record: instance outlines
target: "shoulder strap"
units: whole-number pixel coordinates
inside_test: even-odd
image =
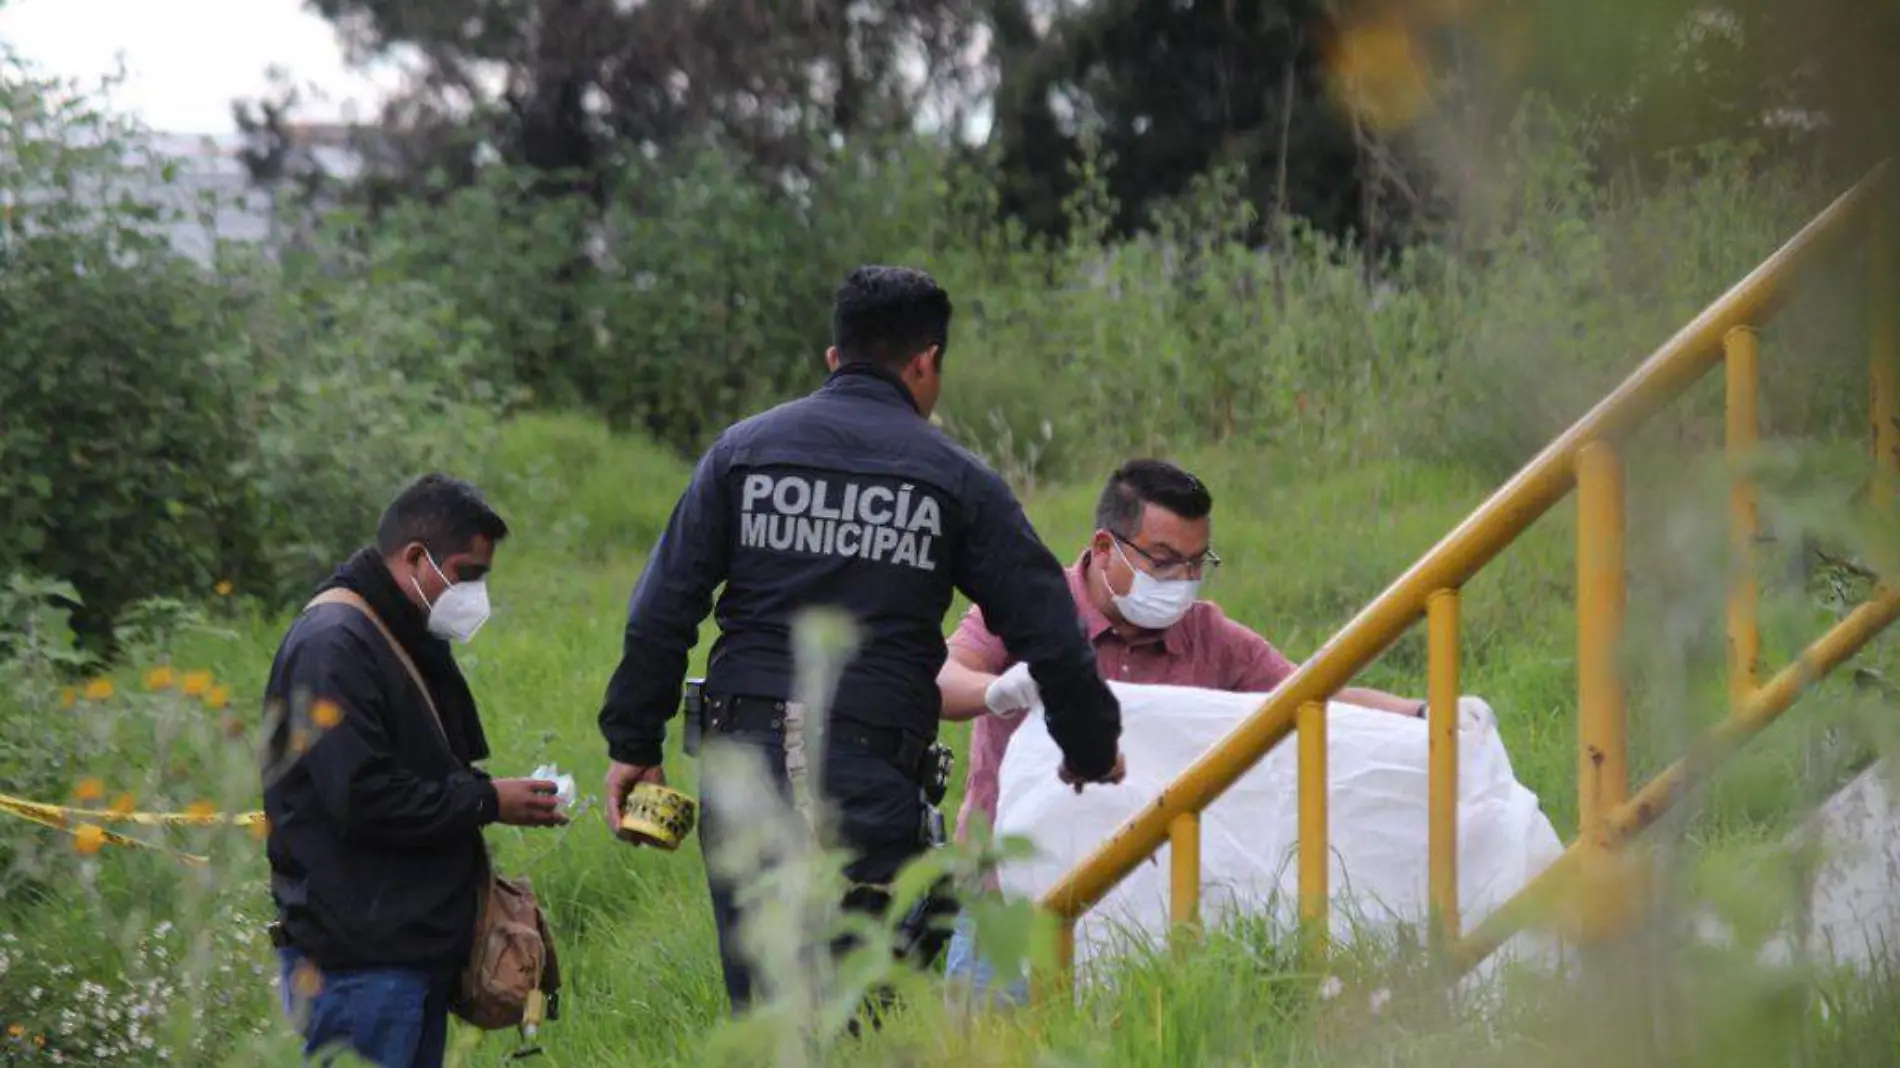
[[[305,606],[305,611],[322,604],[345,604],[357,610],[371,621],[404,667],[422,695],[440,735],[446,744],[449,738],[428,686],[411,658],[370,605],[354,591],[338,587],[333,587],[320,593]]]

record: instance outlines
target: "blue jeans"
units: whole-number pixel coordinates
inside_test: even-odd
[[[976,950],[974,921],[968,912],[960,913],[954,925],[952,936],[946,955],[946,977],[952,984],[968,983],[977,999],[984,998],[995,978],[995,971],[990,962],[977,956]],[[1026,977],[1019,975],[1005,990],[988,996],[992,1002],[1021,1006],[1028,1001],[1028,985]]]
[[[296,978],[304,958],[296,949],[279,949],[282,1008],[304,1036],[306,1060],[323,1055],[323,1063],[329,1063],[335,1045],[346,1045],[358,1055],[383,1068],[442,1068],[446,1045],[450,976],[425,969],[402,967],[373,968],[319,972],[315,983]],[[315,997],[306,997],[300,988],[317,985]]]

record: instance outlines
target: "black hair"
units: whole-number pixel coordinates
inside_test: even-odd
[[[918,269],[894,266],[866,265],[855,269],[838,288],[834,296],[833,341],[841,364],[872,362],[896,369],[928,347],[938,346],[937,363],[940,368],[953,309],[948,294],[931,276]]]
[[[1196,476],[1169,462],[1145,458],[1126,461],[1109,477],[1098,502],[1095,515],[1097,528],[1126,539],[1134,537],[1139,529],[1144,506],[1153,503],[1185,519],[1197,520],[1210,514],[1213,502],[1210,492]]]
[[[386,556],[393,555],[410,543],[421,542],[437,562],[469,550],[477,536],[484,536],[497,544],[507,537],[509,527],[472,484],[440,473],[427,473],[410,482],[383,511],[377,531],[378,549]]]

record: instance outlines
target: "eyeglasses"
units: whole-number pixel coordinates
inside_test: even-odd
[[[1113,538],[1139,555],[1150,564],[1149,572],[1153,577],[1166,581],[1201,578],[1204,573],[1211,573],[1220,567],[1222,560],[1211,548],[1196,557],[1184,559],[1176,557],[1158,558],[1133,542],[1110,531]]]

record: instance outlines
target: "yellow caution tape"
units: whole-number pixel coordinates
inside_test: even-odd
[[[49,804],[0,794],[0,811],[68,834],[78,839],[83,828],[90,827],[98,831],[102,842],[115,845],[150,849],[171,854],[189,863],[202,864],[209,862],[205,857],[180,851],[104,829],[100,824],[117,822],[146,826],[210,826],[220,824],[250,827],[257,834],[268,826],[264,812],[258,811],[231,814],[219,813],[163,813],[85,809]]]

